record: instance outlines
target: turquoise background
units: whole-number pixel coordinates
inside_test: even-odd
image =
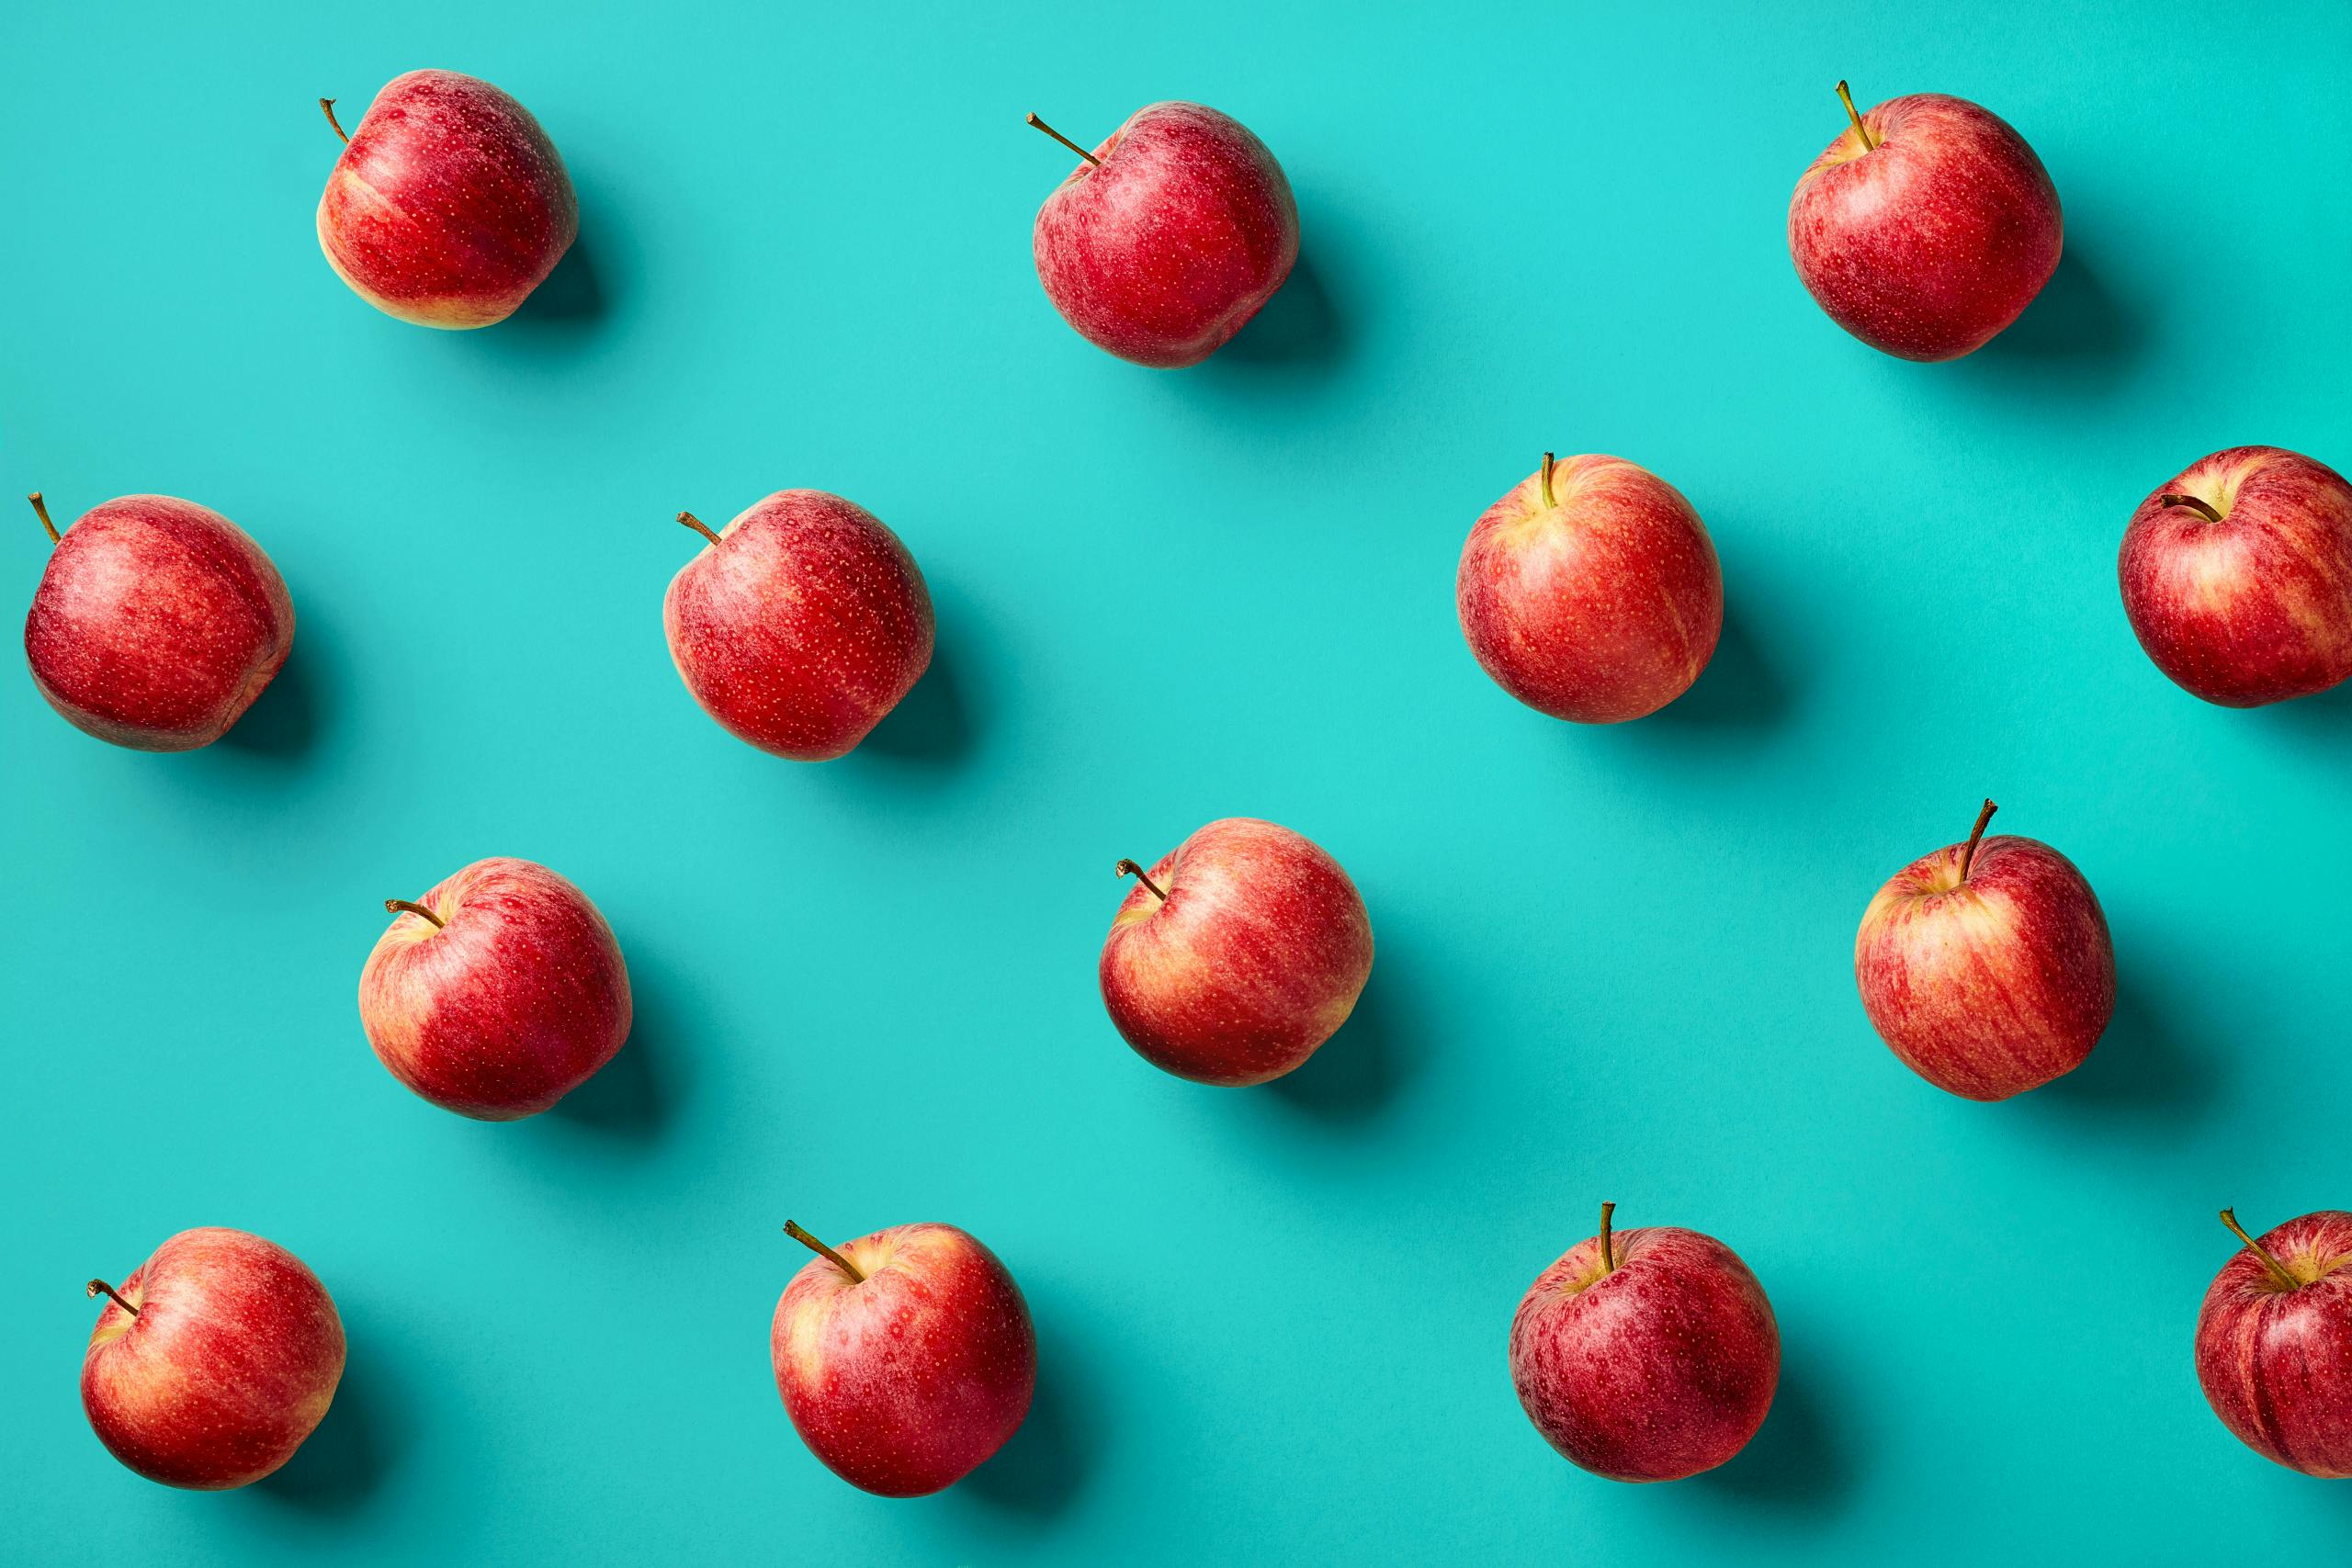
[[[2352,1497],[2243,1450],[2206,1410],[2188,1355],[2227,1201],[2257,1226],[2344,1203],[2352,696],[2233,713],[2188,698],[2139,654],[2118,604],[2113,554],[2138,499],[2212,448],[2267,441],[2350,465],[2352,11],[2205,5],[1456,7],[1420,20],[1340,6],[628,8],[426,3],[11,9],[6,43],[1,494],[43,488],[62,521],[115,494],[162,490],[221,509],[273,553],[300,608],[293,661],[226,743],[180,758],[111,750],[58,721],[22,676],[0,682],[8,926],[0,1076],[0,1557],[22,1563],[848,1561],[860,1562],[2199,1561],[2343,1538]],[[974,1230],[1017,1272],[1044,1347],[1037,1409],[1006,1452],[946,1495],[891,1503],[853,1492],[804,1452],[778,1407],[765,1329],[799,1251],[786,1217],[834,1237],[932,1218]],[[1468,525],[1548,447],[1625,455],[1680,486],[1713,530],[1732,606],[1723,650],[1688,699],[1634,727],[1583,730],[1522,710],[1479,673],[1454,624],[1452,575]],[[1342,859],[1373,910],[1379,959],[1357,1019],[1293,1080],[1217,1092],[1150,1071],[1102,1018],[1093,965],[1121,890],[1110,871],[1228,813],[1295,826]],[[1723,1237],[1766,1281],[1786,1336],[1781,1397],[1750,1451],[1703,1480],[1633,1489],[1585,1476],[1545,1449],[1513,1400],[1503,1338],[1527,1282],[1593,1226],[1600,1200]],[[1963,363],[1900,364],[1837,331],[1794,281],[1782,229],[1794,178],[1838,129],[1838,76],[1864,102],[1928,89],[1980,99],[2032,141],[2065,200],[2066,261],[2016,330]],[[734,742],[694,707],[667,660],[658,605],[695,541],[671,522],[806,484],[857,498],[907,539],[939,604],[939,660],[903,710],[848,761],[796,767]],[[1962,834],[1983,795],[2085,869],[2115,929],[2123,1000],[2098,1054],[2061,1085],[1996,1107],[1933,1092],[1876,1043],[1853,996],[1852,928],[1883,877]],[[545,861],[596,898],[626,947],[639,1017],[623,1056],[558,1112],[515,1126],[469,1123],[402,1092],[367,1051],[353,997],[383,900],[499,852]],[[172,1493],[119,1469],[78,1410],[85,1280],[200,1223],[245,1226],[295,1248],[335,1293],[352,1355],[334,1414],[281,1477],[236,1495]],[[1020,122],[1030,108],[1087,141],[1170,96],[1234,112],[1278,152],[1303,209],[1305,259],[1265,318],[1203,369],[1145,372],[1089,347],[1046,304],[1028,254],[1032,216],[1070,160]],[[319,256],[311,214],[336,148],[315,107],[430,63],[488,76],[542,118],[580,187],[581,244],[523,317],[475,334],[421,331],[363,306]],[[0,536],[15,604],[29,602],[46,544],[22,513]]]

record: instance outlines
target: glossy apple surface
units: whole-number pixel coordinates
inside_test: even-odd
[[[209,745],[227,732],[277,675],[290,650],[296,622],[287,588],[266,553],[233,524],[201,505],[165,496],[134,494],[96,506],[58,536],[26,620],[26,652],[35,686],[58,713],[82,730],[119,746],[144,750],[178,752]]]
[[[1298,1067],[1345,1022],[1369,977],[1374,956],[1374,933],[1361,897],[1341,866],[1311,840],[1285,828],[1256,819],[1230,818],[1201,828],[1146,872],[1122,861],[1122,874],[1138,874],[1116,914],[1102,953],[1098,975],[1107,1010],[1119,1033],[1146,1059],[1170,1073],[1204,1083],[1235,1086],[1262,1083]]]
[[[936,641],[933,610],[926,584],[910,554],[888,527],[855,503],[820,491],[777,491],[742,512],[714,536],[688,513],[680,517],[710,541],[673,577],[664,599],[663,621],[673,665],[696,702],[729,732],[761,750],[797,761],[825,761],[847,754],[904,697],[929,667]]]
[[[1771,1307],[1757,1278],[1733,1251],[1709,1235],[1675,1226],[1611,1231],[1605,1205],[1601,1234],[1571,1248],[1538,1277],[1517,1309],[1508,1344],[1512,1379],[1526,1415],[1555,1449],[1580,1467],[1609,1479],[1632,1482],[1676,1481],[1713,1468],[1736,1456],[1765,1421],[1778,1384],[1781,1343]]]
[[[345,1337],[334,1305],[319,1280],[287,1249],[243,1231],[209,1226],[175,1235],[115,1287],[93,1280],[89,1292],[107,1294],[85,1355],[82,1400],[91,1427],[115,1458],[145,1478],[186,1489],[228,1489],[258,1481],[286,1463],[329,1409],[345,1362]]]
[[[632,1021],[630,990],[622,953],[605,919],[585,895],[557,873],[525,860],[495,857],[468,865],[414,901],[389,900],[398,915],[369,953],[359,984],[359,1006],[365,1032],[380,1061],[408,1088],[438,1106],[479,1120],[511,1121],[544,1111],[595,1073],[623,1046]]]
[[[1855,964],[1860,998],[1873,1027],[1905,1065],[1941,1089],[1971,1100],[1998,1100],[2032,1089],[2074,1069],[2086,1058],[2112,1016],[2116,993],[2115,964],[2107,922],[2090,886],[2065,855],[2035,840],[2013,836],[1982,837],[1995,807],[1987,801],[1968,840],[1923,856],[1889,879],[1867,908],[1857,936]]]
[[[1920,361],[1950,360],[1972,353],[2012,323],[2038,294],[2060,263],[2064,225],[2058,195],[2042,164],[2019,134],[1992,113],[1964,99],[1931,93],[1894,98],[1861,115],[1819,155],[1797,183],[1789,211],[1788,243],[1800,280],[1822,309],[1852,336],[1892,355]]]
[[[2192,465],[2145,499],[2127,527],[2118,562],[2125,612],[2140,643],[2158,668],[2187,691],[2215,704],[2244,708],[2312,694],[2352,679],[2352,484],[2324,464],[2278,447],[2247,446],[2220,451]]]
[[[2199,1382],[2217,1416],[2245,1444],[2274,1461],[2314,1477],[2352,1478],[2352,1213],[2324,1210],[2289,1221],[2258,1238],[2247,1237],[2226,1210],[2222,1220],[2245,1243],[2209,1287],[2197,1324],[2196,1361]]]
[[[1052,304],[1082,336],[1115,355],[1148,367],[1172,368],[1199,364],[1236,334],[1284,283],[1296,259],[1300,242],[1297,210],[1288,182],[1272,152],[1240,123],[1214,109],[1192,103],[1163,102],[1140,109],[1072,171],[1041,208],[1033,231],[1036,270]]]
[[[794,1225],[791,1233],[825,1253],[799,1269],[778,1301],[771,1331],[772,1362],[786,1414],[813,1455],[843,1479],[870,1493],[896,1498],[926,1495],[951,1485],[996,1452],[1020,1427],[1030,1406],[1036,1377],[1036,1341],[1027,1307],[1012,1276],[984,1244],[953,1225],[919,1224],[890,1227],[830,1250]]]
[[[1675,488],[1636,465],[1608,456],[1577,456],[1555,463],[1547,453],[1544,465],[1488,508],[1470,532],[1457,570],[1457,610],[1464,635],[1482,668],[1512,696],[1551,716],[1585,723],[1614,723],[1645,716],[1683,694],[1705,668],[1719,640],[1724,618],[1724,584],[1714,547],[1698,514]]]
[[[333,268],[362,299],[397,319],[444,330],[478,328],[503,321],[551,273],[577,236],[578,209],[572,184],[554,146],[533,116],[513,97],[487,82],[447,70],[420,70],[395,78],[379,93],[336,160],[317,212],[318,239]]]

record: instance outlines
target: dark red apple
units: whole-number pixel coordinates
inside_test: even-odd
[[[1106,1009],[1119,1032],[1143,1057],[1167,1071],[1203,1083],[1235,1086],[1262,1083],[1298,1067],[1346,1021],[1370,975],[1374,955],[1373,931],[1361,897],[1340,864],[1306,837],[1267,821],[1231,818],[1204,826],[1146,872],[1131,860],[1117,863],[1119,875],[1135,874],[1138,884],[1123,900],[1102,952],[1099,975]]]
[[[1781,1348],[1776,1321],[1760,1282],[1732,1250],[1704,1234],[1674,1227],[1639,1228],[1611,1236],[1612,1204],[1603,1204],[1600,1235],[1577,1245],[1540,1274],[1517,1308],[1509,1340],[1512,1381],[1530,1420],[1557,1450],[1580,1467],[1613,1481],[1653,1482],[1683,1479],[1720,1465],[1744,1449],[1766,1418],[1778,1385]]]
[[[2126,530],[2118,564],[2125,612],[2142,646],[2162,671],[2188,692],[2215,704],[2243,708],[2312,694],[2352,678],[2352,484],[2320,462],[2275,447],[2246,446],[2201,458],[2143,501]]]
[[[1197,365],[1235,335],[1283,284],[1296,261],[1299,244],[1298,213],[1289,185],[1272,153],[1241,124],[1218,111],[1191,103],[1164,101],[1140,109],[1091,153],[1030,115],[1029,120],[1084,160],[1045,202],[1035,223],[1034,246],[1037,273],[1053,305],[1083,337],[1122,358],[1156,368]]]
[[[1470,532],[1457,570],[1457,611],[1465,638],[1482,668],[1511,695],[1551,716],[1587,723],[1613,723],[1641,717],[1672,702],[1694,682],[1714,652],[1724,621],[1724,589],[1718,558],[1701,518],[1675,488],[1636,465],[1608,456],[1578,456],[1557,463],[1548,452],[1541,468],[1488,508]]]
[[[187,1230],[169,1239],[117,1287],[93,1280],[87,1293],[107,1296],[92,1334],[82,1371],[82,1402],[93,1430],[116,1459],[147,1479],[183,1488],[228,1489],[256,1482],[284,1465],[326,1415],[345,1366],[346,1343],[334,1304],[319,1280],[291,1252],[258,1236],[226,1227]]]
[[[1801,176],[1791,201],[1788,227],[1790,249],[1800,279],[1824,311],[1867,344],[1907,360],[1941,361],[1967,355],[2011,324],[2041,289],[2061,260],[2064,225],[2058,196],[2041,163],[2018,131],[1975,103],[1935,93],[1898,97],[1857,115],[1843,82],[1837,86],[1851,122]]]
[[[624,1044],[632,1022],[631,995],[622,953],[599,910],[575,886],[546,867],[511,857],[472,863],[414,901],[387,900],[397,916],[367,959],[358,988],[362,1025],[377,1055],[401,1083],[435,1104],[479,1120],[510,1121],[544,1111],[603,1067]]]
[[[1996,807],[1987,800],[1967,841],[1922,857],[1888,880],[1866,908],[1856,940],[1856,976],[1863,1005],[1876,1031],[1908,1066],[1942,1089],[1976,1100],[1998,1100],[2040,1086],[2075,1068],[2086,1059],[2113,1015],[2117,976],[2109,934],[2099,903],[2079,871],[2061,852],[2030,838],[1982,835]]]
[[[662,614],[673,662],[695,701],[729,733],[763,750],[798,761],[823,761],[847,754],[907,694],[931,664],[935,638],[933,610],[925,581],[909,552],[891,530],[860,506],[817,490],[777,491],[742,512],[716,535],[689,512],[678,518],[710,542],[672,579]]]
[[[554,146],[533,116],[513,97],[485,81],[444,70],[420,70],[397,77],[379,93],[337,159],[316,215],[320,243],[333,268],[362,299],[398,319],[439,329],[478,328],[503,321],[553,270],[578,234],[578,208],[571,182]],[[331,125],[343,136],[329,98],[320,100]]]
[[[2216,1415],[2245,1445],[2279,1464],[2319,1478],[2352,1478],[2352,1213],[2323,1210],[2289,1221],[2256,1240],[2244,1231],[2230,1210],[2222,1211],[2222,1220],[2244,1245],[2211,1284],[2199,1315],[2195,1358],[2200,1383]]]
[[[168,496],[133,494],[95,507],[59,536],[38,491],[29,498],[54,547],[28,615],[25,637],[28,661],[38,691],[61,716],[90,735],[134,750],[176,752],[207,746],[228,731],[279,671],[291,648],[296,621],[286,586],[266,552],[231,521],[201,506]]]
[[[821,1255],[798,1270],[778,1301],[771,1327],[772,1363],[787,1416],[813,1455],[841,1477],[865,1491],[896,1498],[928,1495],[950,1486],[995,1453],[1018,1430],[1031,1404],[1036,1376],[1036,1342],[1029,1313],[1014,1280],[996,1257],[975,1237],[949,1224],[920,1224],[890,1227],[832,1249],[794,1224],[786,1232]]]

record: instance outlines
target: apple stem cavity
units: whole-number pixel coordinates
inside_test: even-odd
[[[447,923],[429,908],[419,903],[395,898],[385,900],[385,907],[388,912],[414,914],[425,919],[436,930],[445,929]]]
[[[1880,143],[1871,137],[1851,98],[1847,82],[1840,80],[1836,85],[1836,93],[1848,112],[1852,127],[1861,142],[1865,152],[1875,150]]]
[[[1601,1216],[1599,1236],[1601,1257],[1603,1277],[1614,1271],[1616,1265],[1611,1238],[1611,1221],[1614,1206],[1613,1202],[1604,1201],[1601,1206]]]
[[[2196,496],[2177,492],[2165,492],[2159,497],[2160,504],[2167,509],[2185,506],[2194,511],[2209,522],[2219,523],[2223,521],[2222,515],[2208,503]]]
[[[1114,867],[1114,875],[1121,878],[1134,874],[1142,886],[1164,903],[1169,896],[1152,881],[1142,867],[1131,859],[1120,859]]]
[[[2271,1278],[2281,1289],[2290,1291],[2300,1289],[2301,1282],[2271,1253],[2244,1229],[2234,1216],[2233,1208],[2225,1208],[2220,1212],[2220,1220],[2242,1243],[2255,1254]]]
[[[330,97],[322,97],[319,102],[328,122],[344,143],[348,146],[350,138],[341,126],[334,110],[334,106],[336,100]]]
[[[1101,160],[1048,125],[1034,113],[1028,113],[1025,123],[1042,131],[1085,160],[1088,164],[1096,167],[1101,167]]]
[[[1997,808],[1994,801],[1985,799],[1962,852],[1959,870],[1959,882],[1964,885],[1968,879],[1973,860],[1984,833],[1987,825]]]
[[[864,1283],[867,1277],[843,1256],[793,1222],[787,1221],[784,1227],[786,1233],[828,1259],[846,1274],[854,1283]]]
[[[715,547],[721,542],[718,535],[715,533],[691,512],[682,511],[677,515],[676,522],[698,532]]]
[[[1547,509],[1556,506],[1552,480],[1555,464],[1555,453],[1547,452],[1544,454],[1539,472],[1539,485],[1542,502]]]
[[[46,532],[53,546],[60,541],[60,533],[51,521],[46,507],[42,492],[37,491],[29,493],[28,500]]]
[[[131,1303],[118,1292],[115,1287],[102,1280],[91,1280],[85,1288],[85,1296],[95,1297],[102,1293],[108,1297],[134,1318],[139,1315],[140,1309]]]

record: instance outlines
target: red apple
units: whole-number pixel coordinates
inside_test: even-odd
[[[1307,838],[1266,821],[1231,818],[1207,824],[1146,872],[1132,861],[1119,861],[1117,874],[1138,878],[1117,911],[1100,959],[1100,982],[1109,1016],[1121,1035],[1147,1060],[1172,1074],[1204,1083],[1236,1086],[1261,1083],[1297,1068],[1346,1021],[1368,978],[1374,959],[1374,936],[1363,900],[1340,864]]]
[[[2229,1209],[2221,1219],[2244,1245],[2211,1282],[2200,1310],[2196,1335],[2196,1362],[2200,1383],[2214,1412],[2236,1437],[2267,1458],[2313,1477],[2352,1479],[2352,1213],[2324,1210],[2290,1220],[2256,1241],[2244,1231]]]
[[[277,675],[290,650],[296,622],[286,585],[261,547],[223,516],[187,501],[154,495],[126,496],[95,507],[59,536],[38,491],[29,498],[54,546],[26,621],[26,653],[36,687],[59,715],[91,735],[124,747],[153,751],[182,751],[208,745],[226,733]]]
[[[450,71],[421,70],[398,76],[379,92],[339,155],[317,211],[317,230],[323,252],[337,274],[364,299],[398,319],[439,329],[477,329],[506,319],[553,270],[578,234],[578,208],[571,182],[553,144],[528,110],[490,83]],[[342,137],[330,99],[320,100],[329,121]]]
[[[1676,1481],[1721,1465],[1745,1447],[1767,1417],[1780,1377],[1780,1341],[1774,1314],[1760,1283],[1735,1252],[1706,1235],[1675,1227],[1640,1228],[1611,1236],[1612,1204],[1603,1203],[1600,1235],[1577,1245],[1539,1275],[1519,1305],[1508,1342],[1511,1376],[1524,1410],[1543,1436],[1571,1462],[1605,1478],[1629,1482]]]
[[[1608,456],[1577,456],[1557,463],[1548,452],[1541,468],[1487,509],[1469,534],[1457,570],[1457,611],[1465,638],[1482,668],[1511,695],[1551,716],[1586,723],[1613,723],[1641,717],[1672,702],[1693,683],[1714,652],[1724,620],[1724,591],[1718,558],[1700,516],[1675,488],[1636,465]]]
[[[317,1278],[292,1254],[266,1239],[234,1229],[209,1227],[184,1231],[169,1239],[117,1287],[93,1280],[87,1293],[107,1295],[86,1349],[82,1375],[82,1401],[93,1430],[118,1461],[150,1480],[179,1487],[213,1490],[241,1487],[270,1474],[288,1460],[326,1415],[344,1369],[346,1341],[334,1304]]]
[[[1934,93],[1899,97],[1857,115],[1843,82],[1837,85],[1851,122],[1801,176],[1791,201],[1789,247],[1801,281],[1822,309],[1844,329],[1869,345],[1907,360],[1938,361],[1958,358],[1978,348],[2016,321],[2057,268],[2064,241],[2059,196],[2036,154],[2012,127],[1972,102]]]
[[[710,542],[674,575],[664,598],[664,628],[675,668],[697,703],[729,732],[761,750],[798,761],[824,761],[849,753],[907,694],[931,664],[935,638],[933,610],[924,580],[906,547],[881,521],[849,501],[822,491],[792,489],[767,496],[714,534],[689,512],[678,518]]]
[[[1083,337],[1122,358],[1153,367],[1184,367],[1202,362],[1238,333],[1283,284],[1298,256],[1299,232],[1295,202],[1282,169],[1269,150],[1241,124],[1218,111],[1188,102],[1164,102],[1142,107],[1091,154],[1031,115],[1028,120],[1084,159],[1045,202],[1035,223],[1034,246],[1037,273],[1053,305]]]
[[[2126,530],[2118,564],[2125,612],[2142,646],[2161,671],[2188,692],[2215,704],[2243,708],[2312,694],[2352,678],[2352,484],[2320,462],[2275,447],[2246,446],[2201,458],[2143,501]]]
[[[2070,1072],[2086,1059],[2113,1015],[2117,978],[2109,934],[2100,906],[2082,874],[2058,851],[2029,838],[1982,835],[1996,807],[1987,800],[1965,844],[1947,847],[1917,860],[1885,883],[1866,908],[1856,940],[1856,975],[1863,1006],[1875,1029],[1906,1066],[1942,1089],[1977,1101],[2005,1100]]]
[[[1031,1404],[1036,1376],[1036,1339],[1025,1303],[1010,1273],[984,1244],[953,1225],[925,1223],[890,1227],[832,1249],[794,1224],[786,1231],[821,1255],[797,1272],[778,1301],[771,1331],[772,1362],[786,1414],[811,1453],[841,1477],[865,1491],[896,1498],[933,1494],[956,1482],[996,1452],[1020,1427]]]
[[[396,918],[370,952],[358,986],[362,1025],[378,1056],[401,1083],[435,1104],[479,1120],[510,1121],[544,1111],[599,1070],[624,1045],[632,1020],[631,992],[621,951],[597,908],[572,884],[546,867],[511,857],[472,863],[414,901],[387,900]]]

